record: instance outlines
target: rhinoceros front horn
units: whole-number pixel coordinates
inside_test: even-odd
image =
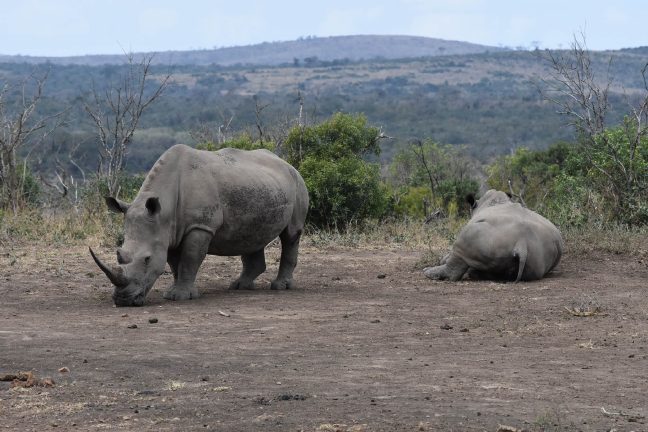
[[[99,267],[106,275],[115,286],[119,287],[123,287],[128,285],[128,279],[124,276],[122,267],[113,267],[112,269],[105,265],[95,254],[90,247],[89,250],[94,260]]]

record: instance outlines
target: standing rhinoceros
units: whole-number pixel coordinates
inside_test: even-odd
[[[557,265],[562,255],[563,241],[560,232],[549,220],[511,200],[507,194],[494,190],[488,190],[478,202],[471,197],[467,198],[473,209],[472,218],[460,232],[449,255],[444,258],[440,266],[424,268],[424,274],[431,279],[440,279],[459,280],[469,269],[471,276],[520,280],[533,280],[540,279]]]
[[[253,289],[255,278],[265,271],[264,247],[279,235],[282,247],[281,259],[277,277],[271,284],[272,289],[291,288],[293,271],[296,266],[299,242],[308,208],[308,193],[300,174],[290,165],[267,150],[245,151],[227,148],[216,152],[200,151],[184,145],[176,145],[165,152],[157,161],[147,176],[135,200],[130,205],[109,196],[105,199],[110,210],[124,214],[124,243],[117,251],[118,266],[107,266],[90,250],[94,260],[115,286],[113,300],[117,306],[141,306],[146,295],[169,262],[175,281],[163,296],[167,299],[178,300],[197,298],[199,294],[194,284],[198,269],[207,254],[242,257],[243,269],[239,277],[230,285],[231,289]]]

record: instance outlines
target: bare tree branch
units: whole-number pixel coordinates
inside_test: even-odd
[[[44,85],[48,77],[49,70],[39,77],[34,73],[23,80],[17,106],[9,108],[6,101],[9,93],[10,86],[6,83],[0,91],[0,207],[10,208],[15,214],[25,202],[25,188],[27,172],[27,160],[23,161],[22,168],[18,163],[18,151],[26,145],[37,146],[41,144],[49,134],[62,125],[64,121],[63,116],[67,110],[40,117],[36,115],[37,108],[42,98]]]
[[[259,99],[257,95],[253,95],[253,99],[255,103],[255,111],[256,127],[258,131],[259,135],[259,141],[262,145],[264,141],[264,129],[261,117],[263,110],[269,106],[271,103],[261,104]]]
[[[379,131],[377,138],[377,140],[384,139],[394,139],[394,137],[389,136],[384,133],[382,129],[382,126],[380,126]]]
[[[130,144],[144,111],[161,96],[167,87],[171,76],[170,72],[158,78],[155,87],[151,90],[147,84],[153,79],[151,66],[154,55],[145,56],[137,63],[133,54],[127,53],[126,70],[119,82],[113,84],[103,92],[103,97],[93,84],[91,91],[92,95],[92,102],[86,102],[84,108],[97,132],[98,140],[99,159],[98,175],[105,180],[108,186],[109,193],[114,196],[118,191],[118,181],[123,168]]]
[[[583,156],[591,168],[601,174],[607,181],[607,188],[617,206],[624,208],[637,188],[636,181],[638,173],[636,163],[637,151],[642,139],[648,135],[647,121],[648,111],[648,62],[641,71],[645,93],[638,105],[631,104],[626,94],[626,100],[631,109],[622,127],[627,138],[628,149],[621,149],[618,143],[610,141],[611,137],[607,130],[607,116],[609,108],[609,93],[612,82],[611,71],[612,58],[608,59],[606,74],[603,80],[596,76],[590,55],[585,42],[585,36],[581,33],[580,38],[575,37],[570,49],[564,53],[546,52],[544,58],[550,69],[549,78],[543,79],[544,89],[540,91],[546,99],[558,107],[558,113],[566,117],[569,125],[573,126],[578,134],[585,149]]]
[[[438,179],[434,176],[426,158],[425,153],[424,145],[422,141],[417,139],[415,142],[416,146],[411,148],[414,154],[419,162],[423,167],[426,172],[430,184],[430,188],[433,195],[438,187]]]

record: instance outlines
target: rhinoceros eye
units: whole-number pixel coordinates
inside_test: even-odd
[[[145,265],[149,265],[151,258],[152,257],[148,256],[144,258],[144,263]]]

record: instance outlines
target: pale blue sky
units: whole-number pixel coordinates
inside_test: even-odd
[[[569,46],[574,34],[584,31],[590,49],[613,49],[648,45],[648,5],[645,0],[544,0],[540,1],[508,0],[279,0],[264,1],[236,0],[0,0],[0,54],[15,54],[57,56],[148,51],[182,50],[253,44],[268,41],[292,40],[305,36],[324,36],[366,34],[396,34],[422,36],[464,41],[496,46],[531,46],[535,41],[541,47],[556,48]]]

